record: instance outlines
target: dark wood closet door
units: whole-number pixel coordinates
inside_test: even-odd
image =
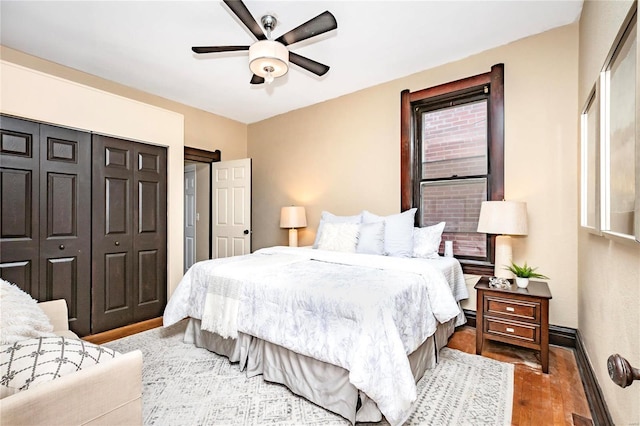
[[[40,136],[40,300],[66,299],[69,311],[69,323],[71,330],[82,336],[90,334],[91,262],[91,213],[89,208],[91,197],[91,139],[88,133],[41,124]]]
[[[167,149],[98,135],[93,135],[93,262],[92,269],[93,285],[92,332],[96,333],[162,315],[166,302],[166,150]]]
[[[37,299],[41,299],[39,283],[39,181],[40,177],[39,142],[39,124],[0,115],[0,277],[17,285]]]
[[[133,169],[135,158],[134,145],[129,142],[103,136],[93,135],[93,209],[92,278],[93,291],[92,304],[92,333],[97,333],[131,323],[133,319],[134,302],[133,297],[133,241],[132,210],[135,204],[132,196],[134,183],[133,178]]]
[[[133,209],[134,237],[134,243],[133,247],[135,256],[134,267],[134,320],[139,321],[156,317],[162,316],[166,303],[167,284],[166,271],[166,247],[167,209],[166,148],[141,144],[136,144],[135,150],[136,156],[136,166],[134,170],[135,193],[134,200],[136,208]]]

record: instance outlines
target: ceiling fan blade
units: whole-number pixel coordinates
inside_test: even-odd
[[[306,22],[281,36],[276,40],[286,46],[327,32],[337,28],[337,22],[334,16],[330,12],[327,11]]]
[[[266,40],[266,37],[260,25],[256,21],[247,8],[241,0],[224,0],[224,2],[231,10],[240,20],[252,33],[258,40]]]
[[[265,79],[262,77],[258,76],[254,74],[250,82],[250,84],[261,84],[265,82]]]
[[[240,51],[249,50],[249,46],[204,46],[200,47],[194,46],[196,47],[192,47],[192,51],[199,54],[206,53],[216,53],[225,52]]]
[[[315,61],[290,51],[289,54],[289,61],[319,76],[321,76],[325,74],[329,71],[330,67],[321,63]]]

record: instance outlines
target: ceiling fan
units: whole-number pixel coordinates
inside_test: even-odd
[[[337,22],[335,18],[330,12],[326,11],[313,18],[274,40],[271,39],[271,33],[276,26],[277,20],[273,15],[266,15],[261,18],[262,28],[258,24],[245,5],[241,0],[223,0],[230,9],[251,32],[258,41],[249,46],[210,46],[192,47],[192,51],[198,54],[249,50],[249,65],[253,74],[250,84],[272,83],[274,79],[287,73],[290,62],[299,66],[319,76],[326,74],[330,67],[290,51],[287,46],[327,32],[337,28]],[[266,36],[262,29],[266,30]]]

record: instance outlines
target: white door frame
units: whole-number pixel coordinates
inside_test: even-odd
[[[196,213],[196,196],[197,192],[196,181],[196,164],[186,164],[184,167],[184,269],[185,273],[196,261]]]

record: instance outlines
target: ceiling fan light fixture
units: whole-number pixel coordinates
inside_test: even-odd
[[[289,64],[289,51],[284,45],[278,42],[270,40],[264,40],[254,43],[249,49],[249,66],[251,71],[256,75],[265,78],[265,81],[270,82],[275,78],[280,77],[288,72]]]

